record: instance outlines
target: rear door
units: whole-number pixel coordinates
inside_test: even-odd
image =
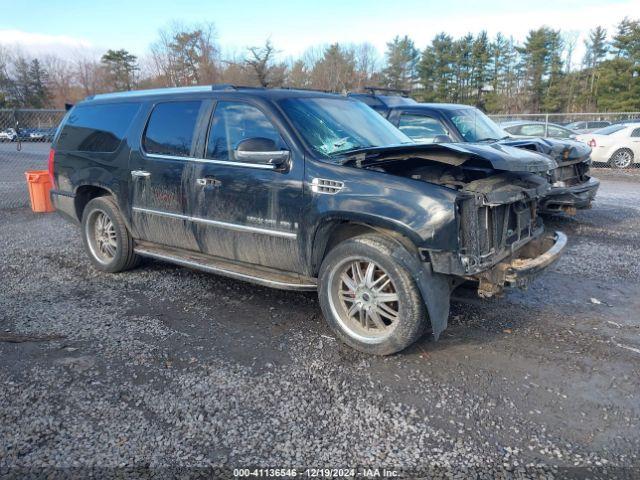
[[[225,100],[217,102],[210,120],[202,159],[196,165],[193,218],[197,225],[197,236],[201,251],[207,254],[251,264],[276,268],[287,271],[303,272],[302,252],[298,242],[298,234],[302,208],[304,157],[292,145],[290,138],[286,141],[286,130],[267,114],[262,106],[242,100]],[[235,151],[239,143],[249,138],[259,138],[273,140],[278,150],[288,150],[291,155],[289,162],[281,168],[274,168],[270,165],[240,161],[236,158]]]
[[[129,164],[131,172],[131,185],[132,225],[137,238],[168,246],[184,248],[198,251],[198,245],[193,223],[190,219],[190,192],[185,187],[185,183],[194,170],[193,160],[199,124],[206,117],[205,113],[212,102],[196,99],[179,101],[159,101],[153,105],[145,126],[140,135],[141,140],[136,148],[132,149]]]

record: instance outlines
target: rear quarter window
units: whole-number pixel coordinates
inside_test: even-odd
[[[625,129],[627,127],[624,125],[610,125],[612,126],[605,127],[601,129],[599,129],[593,132],[593,133],[601,135],[610,135]]]
[[[66,151],[100,152],[109,153],[114,152],[119,146],[140,107],[139,103],[123,103],[119,104],[77,105],[69,114],[63,126],[56,146],[59,150]]]

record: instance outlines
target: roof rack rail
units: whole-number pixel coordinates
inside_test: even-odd
[[[250,89],[265,89],[266,87],[259,86],[239,85],[230,84],[226,83],[221,83],[223,84],[213,84],[211,85],[211,89],[215,91],[222,90],[229,90]]]
[[[410,90],[408,89],[393,88],[387,87],[366,86],[362,88],[374,95],[376,92],[395,93],[399,93],[403,96],[407,96],[410,94]]]
[[[218,90],[235,90],[237,89],[235,85],[224,83],[226,84],[213,84],[211,85],[211,89],[215,91]]]
[[[302,91],[319,92],[331,94],[338,94],[340,93],[331,90],[314,88],[295,87],[289,86],[284,86],[280,87],[276,87],[278,88],[286,90],[298,90]]]

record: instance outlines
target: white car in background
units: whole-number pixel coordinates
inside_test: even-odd
[[[595,131],[591,133],[578,135],[577,140],[587,143],[592,149],[591,157],[593,162],[600,163],[607,163],[613,168],[629,168],[635,163],[640,163],[640,122],[616,124]]]
[[[6,128],[8,129],[1,130],[0,133],[0,142],[10,141],[14,141],[16,139],[17,135],[16,130],[12,128]]]

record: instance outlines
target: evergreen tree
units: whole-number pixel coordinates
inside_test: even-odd
[[[135,84],[135,74],[139,69],[136,56],[131,54],[126,50],[122,49],[118,50],[113,50],[109,49],[101,58],[101,63],[104,69],[105,75],[105,86],[108,90],[115,91],[127,91],[132,89]]]
[[[562,47],[560,33],[545,26],[538,29],[530,31],[523,46],[518,48],[521,58],[521,63],[525,70],[527,91],[529,98],[528,110],[532,112],[539,112],[543,106],[551,106],[555,109],[558,108],[558,87],[557,83],[560,79],[562,67],[561,53]],[[550,93],[546,90],[550,85],[554,85],[554,92]]]
[[[28,72],[28,89],[27,103],[30,108],[45,108],[50,106],[50,93],[48,89],[48,75],[45,69],[43,69],[38,59],[33,59],[30,64]]]
[[[384,79],[388,87],[394,88],[412,90],[416,79],[416,69],[419,56],[419,53],[411,39],[406,35],[403,37],[396,36],[391,42],[387,43],[387,50],[385,54],[387,65],[383,72]]]
[[[627,59],[636,64],[640,62],[640,20],[631,20],[626,17],[618,24],[616,33],[613,38],[612,47],[616,56]]]
[[[586,51],[583,64],[586,68],[595,69],[605,58],[609,47],[607,43],[607,30],[598,25],[597,27],[589,32],[589,38],[585,42]]]
[[[625,18],[618,25],[612,41],[612,49],[615,57],[600,63],[597,68],[597,107],[609,110],[626,111],[640,109],[640,21]]]
[[[585,77],[587,79],[586,94],[586,101],[585,108],[590,109],[597,109],[597,92],[599,71],[598,66],[605,60],[609,47],[607,40],[607,33],[605,29],[599,26],[590,31],[589,38],[585,41],[586,53],[583,61]]]
[[[433,40],[430,46],[426,47],[422,53],[420,62],[418,66],[419,79],[423,89],[422,96],[425,101],[438,101],[442,102],[451,100],[448,96],[454,74],[453,70],[454,58],[454,45],[452,37],[443,32],[437,35]]]
[[[484,109],[484,101],[482,97],[483,91],[490,79],[491,51],[490,43],[486,31],[482,31],[473,41],[472,54],[472,64],[471,83],[473,99],[475,105]]]

